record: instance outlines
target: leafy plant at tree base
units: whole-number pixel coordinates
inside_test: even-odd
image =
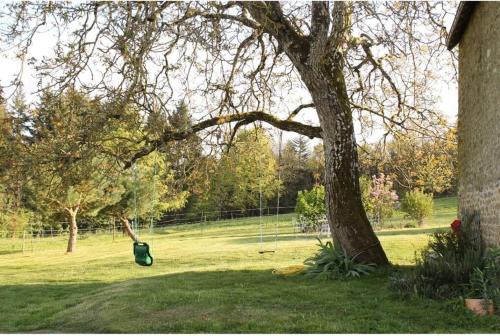
[[[401,207],[402,211],[406,212],[408,217],[417,220],[419,226],[423,225],[423,219],[431,215],[433,210],[433,196],[430,194],[426,194],[418,189],[415,190],[405,193],[405,196],[401,203]]]
[[[486,253],[483,268],[477,267],[473,269],[470,279],[467,296],[469,298],[473,298],[484,299],[483,303],[485,304],[485,310],[489,310],[487,306],[492,300],[497,307],[497,313],[500,313],[498,307],[500,304],[500,248],[491,248]]]
[[[470,277],[469,290],[467,297],[474,298],[486,299],[486,300],[490,299],[489,291],[490,283],[489,279],[486,277],[485,273],[480,268],[476,267],[473,271]]]
[[[320,250],[315,255],[305,260],[306,269],[305,276],[316,278],[321,277],[329,279],[339,279],[354,278],[369,274],[376,268],[375,264],[367,264],[356,260],[357,256],[350,257],[343,250],[336,248],[333,243],[329,241],[324,243],[318,238]]]
[[[478,216],[475,214],[464,216],[460,225],[452,224],[453,230],[445,232],[440,231],[433,234],[427,247],[423,249],[416,259],[416,266],[414,272],[404,277],[396,276],[391,278],[390,288],[404,296],[412,293],[431,298],[449,298],[463,295],[467,289],[473,273],[475,269],[484,270],[487,263],[485,256],[485,249],[482,243]]]
[[[310,190],[299,191],[295,210],[297,214],[301,215],[305,218],[307,227],[310,229],[316,230],[318,225],[319,220],[324,217],[326,213],[325,200],[325,191],[324,186],[316,185]]]

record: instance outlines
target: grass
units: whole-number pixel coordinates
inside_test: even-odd
[[[301,263],[316,250],[314,235],[294,234],[291,224],[293,215],[282,215],[278,227],[277,253],[259,255],[259,248],[270,249],[274,247],[275,217],[265,217],[263,243],[261,247],[258,218],[169,228],[142,235],[152,246],[155,264],[148,268],[136,266],[133,262],[131,241],[121,235],[113,241],[110,235],[95,235],[79,240],[77,253],[70,255],[63,254],[66,241],[62,238],[45,238],[26,245],[25,254],[8,249],[14,244],[8,238],[0,242],[0,283],[0,332],[87,332],[140,333],[157,332],[198,333],[279,333],[359,333],[498,332],[500,325],[499,317],[475,317],[457,303],[414,298],[403,301],[393,295],[387,288],[387,270],[381,270],[368,277],[350,281],[324,281],[308,280],[301,277],[284,278],[272,274],[273,269]],[[429,233],[450,222],[456,215],[456,199],[436,200],[436,213],[425,228],[381,230],[378,235],[391,261],[400,265],[411,265],[415,250],[425,245]]]

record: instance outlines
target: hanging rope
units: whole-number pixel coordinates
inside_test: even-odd
[[[275,244],[274,249],[270,250],[266,250],[264,249],[263,238],[263,219],[262,221],[263,213],[263,202],[262,181],[263,177],[262,160],[263,153],[261,152],[260,151],[259,158],[259,215],[260,237],[260,248],[259,252],[260,254],[269,253],[273,253],[276,251],[277,243],[277,223],[276,221],[275,228]]]
[[[133,186],[134,210],[134,219],[132,222],[132,228],[134,233],[138,236],[138,215],[137,194],[137,186],[138,182],[137,169],[135,162],[132,167],[133,177]]]
[[[281,157],[282,141],[282,137],[283,133],[280,129],[279,133],[278,146],[278,180],[277,201],[276,214],[275,235],[275,250],[277,250],[277,243],[278,229],[279,221],[280,201],[280,197],[281,175]]]
[[[157,158],[155,158],[155,161],[153,167],[153,179],[152,193],[151,197],[152,197],[151,201],[150,220],[150,234],[152,233],[154,221],[155,213],[155,208],[157,200],[157,195],[156,186],[158,171],[159,171],[158,166]]]
[[[153,181],[151,197],[150,221],[149,230],[150,238],[151,245],[150,243],[151,250],[152,252],[154,243],[153,238],[154,219],[155,217],[155,208],[157,201],[157,190],[156,186],[158,174],[159,172],[158,163],[158,159],[159,158],[155,157],[155,161],[153,167],[153,176],[152,181]]]
[[[137,191],[138,183],[137,168],[135,162],[132,168],[133,174],[133,184],[134,212],[134,220],[132,225],[132,229],[136,235],[137,239],[133,245],[133,250],[135,261],[138,265],[145,266],[151,266],[153,263],[153,258],[150,253],[150,248],[148,244],[144,242],[140,242],[138,238],[138,207],[137,203],[138,198]]]
[[[263,233],[262,212],[262,153],[260,153],[259,158],[259,217],[260,237],[260,251],[263,251]]]

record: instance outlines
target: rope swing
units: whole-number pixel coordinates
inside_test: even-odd
[[[150,253],[150,249],[148,244],[144,242],[140,242],[138,238],[133,244],[133,251],[136,263],[141,266],[151,266],[153,263],[153,258]],[[136,163],[132,166],[134,185],[133,191],[134,201],[134,219],[132,223],[133,228],[134,232],[138,232],[138,217],[137,194],[137,187],[138,183]]]
[[[279,213],[279,204],[280,196],[279,189],[278,187],[277,198],[276,219],[275,224],[274,245],[274,249],[264,249],[263,234],[263,209],[262,186],[262,153],[260,153],[259,158],[259,216],[260,238],[260,245],[259,254],[271,253],[275,253],[277,250],[277,237],[278,233]],[[281,161],[281,150],[282,136],[282,132],[280,131],[279,141],[278,160],[278,185],[281,181],[280,167]]]

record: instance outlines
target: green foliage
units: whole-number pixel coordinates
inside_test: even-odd
[[[280,197],[280,204],[287,206],[295,206],[299,190],[309,190],[314,184],[314,180],[318,183],[323,182],[324,170],[324,160],[323,145],[319,144],[315,147],[312,153],[310,153],[308,139],[302,136],[298,136],[285,143],[281,153],[280,162],[281,178],[284,187]]]
[[[273,154],[269,137],[263,129],[256,129],[252,130],[246,130],[239,133],[233,144],[218,162],[214,162],[209,166],[212,176],[204,198],[199,200],[198,209],[211,212],[233,209],[245,210],[251,208],[258,208],[260,199],[259,195],[262,190],[262,199],[264,208],[270,199],[274,199],[280,186],[276,172],[277,167],[276,160]]]
[[[369,175],[383,171],[395,181],[395,187],[400,195],[417,187],[432,194],[451,193],[456,189],[457,173],[457,149],[456,128],[453,127],[442,132],[439,137],[431,140],[423,140],[419,134],[409,132],[402,135],[395,135],[395,138],[387,143],[363,144],[359,151],[360,170],[362,174]]]
[[[33,118],[32,137],[27,163],[38,169],[30,171],[34,202],[38,211],[61,213],[70,211],[84,212],[90,215],[94,214],[107,203],[105,189],[110,187],[118,173],[115,161],[98,149],[107,147],[105,139],[109,136],[113,125],[106,117],[105,107],[98,100],[93,100],[74,90],[69,90],[60,96],[47,91],[43,95]]]
[[[468,288],[467,297],[472,298],[478,298],[486,300],[493,300],[497,306],[500,305],[500,248],[490,248],[486,253],[483,267],[475,267],[470,277]]]
[[[356,260],[357,256],[350,257],[342,250],[337,248],[329,241],[324,243],[318,238],[320,250],[315,255],[305,260],[306,270],[305,275],[308,277],[321,277],[331,279],[336,279],[357,278],[371,273],[375,268],[375,264],[367,264]]]
[[[360,176],[359,180],[361,192],[361,196],[364,208],[367,213],[373,213],[374,207],[374,206],[371,195],[372,189],[372,183],[371,179],[366,176],[362,175],[364,176]]]
[[[469,290],[467,296],[471,298],[475,298],[488,299],[490,298],[490,289],[489,291],[490,284],[490,280],[486,276],[484,271],[477,267],[475,267],[472,272],[470,276],[469,286]]]
[[[101,209],[99,213],[102,215],[111,215],[120,218],[140,218],[144,220],[152,218],[158,218],[165,212],[179,209],[183,207],[186,201],[187,196],[187,192],[178,192],[172,187],[173,181],[173,173],[166,167],[165,157],[159,153],[154,152],[138,161],[133,168],[121,174],[117,182],[110,188],[106,189],[107,196],[109,200],[108,205]]]
[[[396,276],[391,279],[391,287],[401,294],[405,289],[419,295],[434,298],[448,298],[463,294],[467,287],[475,268],[483,269],[485,262],[484,256],[485,250],[481,240],[478,217],[473,216],[464,216],[459,232],[447,231],[438,231],[433,234],[428,244],[416,259],[416,266],[413,273],[403,278]]]
[[[313,151],[310,158],[309,157],[309,162],[308,166],[311,170],[316,184],[321,183],[324,179],[325,165],[324,148],[322,143],[318,143],[318,144],[314,146]]]
[[[402,211],[406,212],[409,217],[417,220],[418,224],[422,225],[424,219],[432,214],[433,208],[433,198],[432,194],[426,194],[418,189],[413,190],[405,193],[405,196],[401,203],[401,207]]]
[[[29,222],[33,216],[32,212],[22,208],[11,211],[7,211],[4,209],[0,209],[0,237],[16,236],[22,235],[23,230],[28,227]]]
[[[316,185],[310,190],[299,191],[297,199],[297,203],[295,209],[296,213],[301,216],[305,218],[307,227],[315,230],[319,220],[324,217],[326,213],[325,198],[325,190],[324,186],[320,185]]]

